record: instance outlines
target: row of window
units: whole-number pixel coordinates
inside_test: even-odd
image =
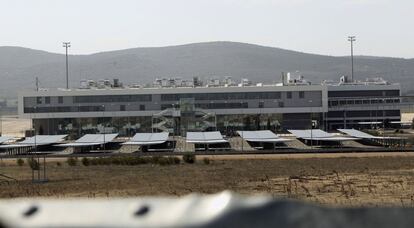
[[[63,104],[63,97],[61,96],[57,97],[53,97],[54,99],[56,98],[57,99],[57,103],[62,104]],[[44,97],[44,102],[45,104],[49,104],[51,103],[51,99],[52,97],[48,97]],[[43,97],[36,97],[36,103],[38,104],[42,104],[43,102]]]
[[[388,117],[397,116],[401,115],[399,110],[368,110],[366,111],[349,111],[345,112],[341,111],[332,111],[328,112],[328,117],[333,118],[343,118],[362,117],[370,117],[374,118],[379,117]]]
[[[244,100],[261,99],[265,100],[266,99],[281,99],[281,92],[234,92],[230,93],[198,93],[176,94],[161,94],[161,101],[178,101],[182,99],[192,98],[196,100]],[[305,91],[299,91],[297,96],[301,99],[305,99]],[[286,99],[292,99],[294,92],[286,92]]]
[[[47,113],[70,112],[98,112],[105,111],[105,107],[106,106],[102,105],[97,106],[62,106],[40,107],[24,107],[24,113]],[[248,102],[236,102],[232,103],[198,103],[193,105],[197,108],[206,109],[232,109],[249,108]],[[140,104],[137,108],[133,107],[128,107],[128,110],[126,105],[119,105],[119,109],[114,111],[146,111],[146,107],[144,104]],[[173,104],[161,104],[161,111],[169,108],[173,108]],[[265,108],[265,103],[262,101],[260,101],[257,107],[251,107],[254,108]],[[278,107],[284,107],[284,102],[280,101],[277,103]],[[174,108],[180,109],[180,105],[175,103]],[[112,111],[112,109],[108,111]]]
[[[328,97],[372,97],[391,96],[400,96],[400,91],[398,90],[353,90],[349,91],[328,91]]]
[[[369,99],[351,100],[350,99],[344,100],[331,100],[328,102],[328,106],[331,107],[349,105],[360,105],[377,104],[381,104],[388,103],[386,104],[396,103],[400,103],[400,99],[398,98],[393,98],[391,99]]]
[[[182,99],[209,100],[245,100],[264,99],[262,100],[271,99],[281,99],[281,92],[235,92],[231,93],[198,93],[176,94],[161,94],[161,101],[178,101]],[[106,103],[129,102],[152,102],[152,95],[148,94],[144,95],[105,95],[83,96],[72,96],[73,103]],[[63,96],[54,97],[49,96],[45,97],[35,97],[36,101],[36,104],[49,104],[54,103],[63,104],[64,100]],[[294,92],[298,94],[297,96],[300,100],[305,98],[305,92],[301,91],[295,92],[290,91],[286,93],[286,98],[291,100],[294,96]],[[52,103],[51,100],[56,100]],[[24,99],[30,99],[29,97]]]
[[[24,113],[49,113],[70,112],[100,112],[105,111],[105,106],[99,105],[101,106],[67,106],[47,107],[34,107],[36,108],[30,107],[25,107],[24,109]],[[115,111],[127,111],[125,105],[120,105],[118,110]],[[139,105],[138,108],[139,111],[145,111],[146,109],[145,105]],[[138,111],[136,110],[129,110],[132,111]]]
[[[123,102],[148,102],[152,101],[152,95],[148,94],[144,94],[146,95],[114,95],[84,96],[74,96],[73,99],[73,103],[102,103]]]

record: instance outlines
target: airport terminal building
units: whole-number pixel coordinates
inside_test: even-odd
[[[184,136],[187,131],[206,131],[217,130],[226,135],[234,135],[237,130],[271,130],[275,132],[285,132],[289,129],[307,129],[311,127],[329,130],[340,128],[357,128],[372,127],[400,121],[400,85],[378,80],[359,82],[348,82],[344,76],[339,83],[327,82],[312,85],[301,77],[294,79],[287,75],[282,77],[282,82],[272,84],[252,83],[246,79],[237,85],[228,78],[223,80],[215,79],[203,84],[197,78],[187,81],[179,79],[157,79],[152,86],[122,86],[116,79],[113,83],[107,80],[96,82],[90,80],[82,82],[80,88],[70,89],[41,89],[21,91],[19,95],[18,109],[20,118],[33,118],[33,126],[38,134],[69,134],[70,138],[76,138],[87,133],[118,133],[122,136],[131,136],[138,132],[156,132],[167,131],[175,135]]]

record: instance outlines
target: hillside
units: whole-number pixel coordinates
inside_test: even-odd
[[[338,79],[340,75],[349,74],[350,70],[350,62],[349,57],[338,57],[308,54],[276,48],[241,43],[227,42],[210,42],[166,47],[144,48],[137,48],[86,55],[73,55],[69,56],[71,86],[78,86],[81,79],[119,78],[126,84],[134,82],[147,83],[158,77],[166,77],[179,76],[185,78],[196,76],[203,78],[213,76],[231,76],[235,79],[246,77],[256,81],[278,81],[281,72],[300,71],[305,77],[314,82],[318,82],[324,79]],[[65,60],[64,55],[18,47],[0,47],[0,96],[14,97],[19,88],[34,88],[35,76],[39,77],[42,87],[65,87]],[[393,82],[402,82],[404,90],[409,90],[414,84],[412,77],[414,73],[414,59],[408,59],[360,56],[355,58],[355,74],[357,79],[364,79],[368,77],[382,77]]]

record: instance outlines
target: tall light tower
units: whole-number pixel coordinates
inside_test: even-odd
[[[353,83],[354,81],[354,67],[353,52],[353,42],[357,41],[356,40],[356,37],[354,36],[348,36],[348,40],[351,44],[351,79]]]
[[[69,89],[69,82],[68,67],[68,48],[71,47],[70,42],[63,42],[63,47],[65,47],[66,51],[66,89]]]

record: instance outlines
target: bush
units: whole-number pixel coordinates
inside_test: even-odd
[[[18,160],[17,158],[17,162],[16,160],[18,166],[23,166],[24,164],[24,160],[20,158]]]
[[[180,164],[181,162],[180,158],[176,157],[172,157],[172,158],[174,162],[174,164]]]
[[[210,163],[210,159],[207,157],[206,156],[203,160],[204,164],[209,165]]]
[[[168,165],[170,164],[170,160],[168,158],[162,157],[160,157],[156,159],[156,163],[153,164],[158,164],[162,166]]]
[[[196,159],[196,156],[193,154],[186,154],[184,155],[183,156],[183,161],[186,163],[191,164],[195,163]]]
[[[160,156],[152,156],[151,159],[152,159],[151,163],[154,164],[158,164],[160,159],[164,159]]]
[[[83,157],[85,158],[82,158],[82,164],[85,166],[89,166],[90,165],[90,161],[87,157]]]
[[[40,165],[39,165],[38,161],[33,158],[28,158],[27,161],[29,165],[29,167],[33,170],[38,170],[40,169]]]
[[[156,164],[164,166],[165,165],[169,165],[180,164],[181,160],[177,157],[173,156],[165,157],[161,156],[143,157],[139,157],[133,156],[129,157],[119,156],[120,157],[116,156],[115,157],[111,157],[93,158],[88,159],[88,165],[129,165],[131,166],[145,164]],[[83,164],[84,160],[82,160]]]
[[[78,161],[79,160],[75,157],[76,158],[71,157],[70,156],[67,160],[68,165],[71,166],[76,166]]]

